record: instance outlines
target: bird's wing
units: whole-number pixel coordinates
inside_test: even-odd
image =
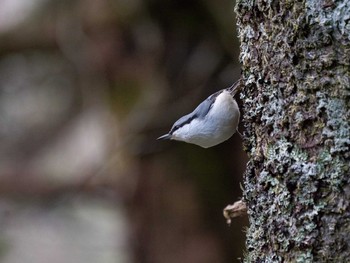
[[[196,107],[194,111],[182,117],[175,122],[169,133],[170,134],[174,133],[173,132],[187,124],[191,123],[192,120],[196,118],[198,119],[202,119],[207,115],[215,100],[218,95],[222,91],[218,91],[210,96]]]
[[[193,112],[196,116],[198,118],[204,118],[208,113],[211,108],[217,97],[222,91],[222,90],[219,91],[211,95],[205,100],[200,104],[197,107]]]

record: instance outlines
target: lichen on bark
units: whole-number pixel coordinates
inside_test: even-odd
[[[243,103],[243,121],[245,125],[245,148],[250,157],[245,176],[244,189],[244,198],[247,203],[250,225],[247,234],[247,244],[246,262],[348,262],[350,255],[350,150],[350,3],[346,0],[339,1],[333,0],[318,1],[314,0],[288,1],[239,0],[236,4],[237,21],[241,46],[240,60],[242,64],[245,88],[241,96]]]

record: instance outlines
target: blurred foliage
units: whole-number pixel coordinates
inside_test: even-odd
[[[2,229],[3,239],[4,263],[19,262],[25,257],[27,262],[96,262],[96,257],[101,262],[229,262],[242,255],[244,237],[241,219],[229,229],[222,215],[222,209],[241,195],[239,184],[246,160],[242,150],[240,138],[235,136],[223,144],[210,149],[174,142],[161,142],[154,140],[167,130],[177,118],[192,110],[198,103],[210,94],[229,85],[238,78],[240,72],[237,60],[239,49],[234,31],[233,2],[226,0],[215,1],[203,0],[182,1],[138,0],[69,0],[5,0],[0,2],[0,141],[0,191],[3,197],[0,203],[0,219],[4,223]],[[94,249],[95,244],[105,244],[107,258]],[[16,229],[29,236],[25,240]],[[81,231],[87,234],[81,239],[73,237],[81,235]],[[76,215],[77,211],[85,211],[83,217]],[[124,234],[115,236],[121,228]],[[73,245],[77,247],[77,251],[69,249]],[[39,220],[41,225],[33,224]]]

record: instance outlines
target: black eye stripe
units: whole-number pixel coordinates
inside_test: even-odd
[[[171,129],[169,133],[171,134],[182,127],[192,122],[193,118],[194,119],[198,117],[195,115],[191,116],[190,118],[183,122],[177,125],[176,125]]]
[[[192,122],[193,119],[201,119],[205,118],[205,117],[212,108],[215,101],[218,95],[220,95],[222,91],[218,91],[210,96],[199,105],[197,107],[193,112],[189,114],[184,116],[177,121],[175,123],[169,133],[172,134],[177,130],[186,125]]]

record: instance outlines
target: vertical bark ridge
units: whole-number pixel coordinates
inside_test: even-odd
[[[350,155],[349,151],[350,139],[350,4],[347,0],[339,1],[326,0],[282,1],[242,0],[237,2],[236,9],[241,47],[240,58],[243,70],[243,78],[246,88],[242,94],[246,132],[245,148],[250,157],[245,176],[245,187],[244,196],[248,205],[250,224],[247,234],[247,249],[245,262],[348,262],[350,255],[350,211],[349,207],[350,193]]]

